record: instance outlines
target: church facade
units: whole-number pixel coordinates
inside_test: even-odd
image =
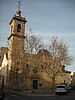
[[[47,64],[47,60],[50,58],[50,54],[47,50],[43,49],[45,50],[41,50],[36,54],[29,54],[25,53],[24,47],[25,31],[25,25],[27,21],[26,18],[22,17],[21,15],[21,11],[19,10],[17,10],[15,15],[12,18],[10,22],[10,34],[8,38],[8,45],[7,56],[8,54],[7,59],[7,72],[6,70],[7,75],[5,76],[6,78],[6,82],[5,84],[8,89],[18,89],[23,90],[44,89],[50,89],[51,87],[52,81],[51,79],[46,72],[41,69],[43,69],[43,65],[45,61]],[[64,81],[69,84],[71,83],[70,72],[71,74],[71,72],[63,70],[63,67],[62,67],[60,72],[57,76],[55,80],[56,82],[56,84],[64,83]],[[62,73],[62,75],[59,74]]]

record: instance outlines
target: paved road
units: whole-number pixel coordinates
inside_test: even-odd
[[[75,91],[72,91],[72,92],[66,95],[55,95],[47,96],[49,95],[45,96],[47,95],[39,96],[35,95],[37,96],[27,96],[20,94],[16,95],[18,94],[8,94],[6,95],[6,99],[4,100],[75,100]]]

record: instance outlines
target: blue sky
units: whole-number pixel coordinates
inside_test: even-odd
[[[73,56],[75,59],[75,42],[74,44],[75,40],[75,0],[21,0],[19,1],[21,1],[21,8],[20,8],[22,12],[22,16],[26,17],[27,21],[26,26],[26,30],[24,31],[28,32],[30,28],[32,29],[32,33],[37,34],[35,35],[40,35],[42,37],[45,44],[48,44],[49,40],[53,37],[51,36],[58,36],[59,39],[64,39],[64,41],[69,47],[69,54]],[[9,23],[11,19],[15,13],[18,7],[18,2],[19,0],[6,0],[0,0],[0,48],[1,46],[5,46],[9,45],[7,43],[7,38],[9,35],[10,28]],[[70,70],[75,70],[75,65],[74,60],[72,67],[66,68]]]

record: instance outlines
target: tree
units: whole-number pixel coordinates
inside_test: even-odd
[[[35,55],[39,49],[43,47],[43,43],[41,41],[41,37],[34,35],[30,35],[26,34],[25,45],[25,57],[26,61],[25,68],[25,90],[26,88],[26,82],[29,77],[30,77],[30,74],[31,66],[35,65],[32,63],[34,62],[30,60],[34,58],[32,56],[33,52]],[[30,29],[30,31],[31,31],[31,30]]]
[[[43,43],[41,41],[41,37],[34,35],[29,36],[27,33],[25,41],[25,49],[26,53],[36,53],[39,49],[43,47]]]
[[[53,37],[49,46],[49,50],[51,55],[52,55],[52,57],[59,59],[61,64],[64,65],[70,65],[72,60],[72,58],[69,54],[68,48],[67,44],[63,42],[63,40],[58,41],[58,38],[57,37]]]
[[[57,37],[53,37],[51,41],[50,40],[49,48],[50,56],[48,59],[47,58],[45,62],[44,60],[43,68],[44,70],[52,80],[52,88],[54,93],[55,87],[55,81],[56,77],[58,74],[59,73],[62,71],[62,66],[65,65],[70,65],[71,61],[72,61],[72,57],[69,55],[68,51],[68,47],[62,40],[60,41],[59,42]]]

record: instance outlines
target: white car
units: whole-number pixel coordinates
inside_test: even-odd
[[[57,85],[55,90],[55,94],[67,94],[67,89],[66,85]]]

